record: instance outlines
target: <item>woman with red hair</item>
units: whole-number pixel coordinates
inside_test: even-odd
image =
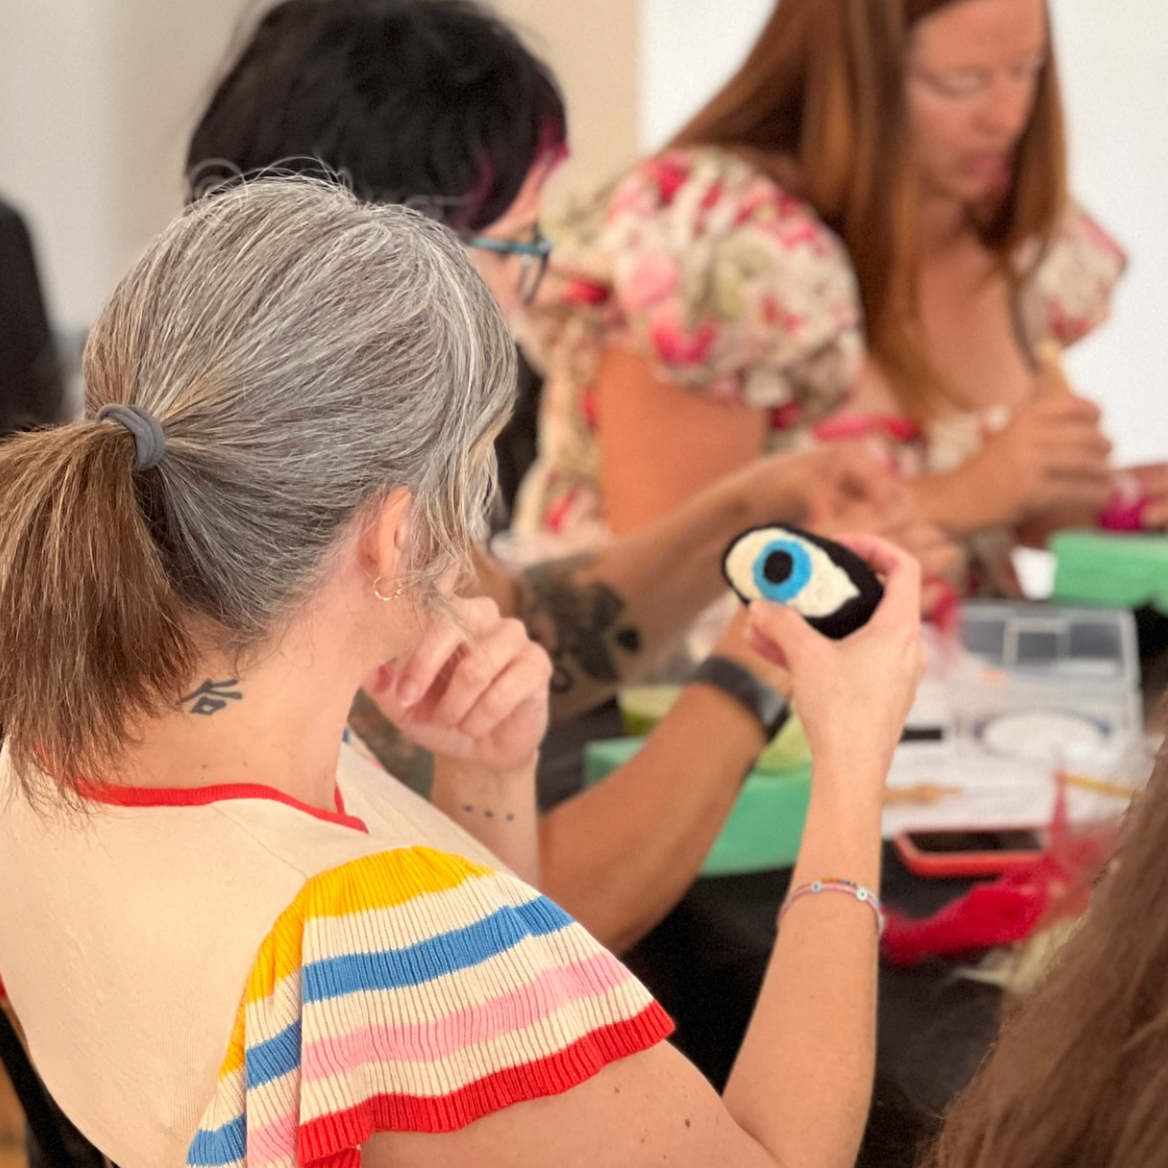
[[[915,452],[919,499],[928,515],[955,535],[1056,526],[1069,514],[1095,516],[1114,484],[1097,407],[1062,387],[1038,356],[1046,346],[1069,346],[1103,321],[1125,257],[1108,235],[1067,197],[1063,110],[1045,0],[782,0],[740,70],[662,153],[641,164],[569,221],[556,245],[557,282],[548,292],[534,330],[551,375],[542,421],[541,460],[524,486],[520,524],[568,531],[597,523],[618,533],[640,527],[705,485],[846,407],[851,417],[826,433],[875,429]]]

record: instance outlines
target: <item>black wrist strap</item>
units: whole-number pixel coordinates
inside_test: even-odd
[[[729,658],[714,655],[705,659],[690,677],[690,681],[708,684],[721,690],[737,701],[758,719],[769,741],[780,731],[789,718],[789,705],[780,693],[753,675],[749,670]]]

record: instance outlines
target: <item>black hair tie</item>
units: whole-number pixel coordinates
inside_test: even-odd
[[[161,425],[155,417],[142,407],[122,404],[107,404],[100,409],[97,415],[97,422],[108,420],[125,427],[135,438],[136,455],[133,471],[138,472],[153,469],[159,465],[166,452],[166,438]]]

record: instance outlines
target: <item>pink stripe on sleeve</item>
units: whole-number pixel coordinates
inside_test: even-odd
[[[268,1165],[286,1164],[289,1148],[295,1147],[298,1138],[299,1120],[298,1110],[294,1107],[273,1119],[265,1118],[263,1125],[249,1126],[246,1137],[247,1161],[248,1168],[264,1168]]]
[[[370,1060],[389,1061],[433,1062],[464,1050],[471,1043],[482,1043],[537,1023],[569,1003],[602,994],[632,980],[627,970],[604,950],[570,966],[544,971],[540,976],[493,999],[456,1012],[440,1020],[390,1024],[373,1023],[339,1035],[331,1035],[306,1043],[303,1052],[302,1071],[305,1083],[327,1078]]]

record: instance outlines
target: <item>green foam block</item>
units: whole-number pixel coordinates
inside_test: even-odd
[[[740,874],[793,866],[798,853],[810,796],[811,767],[808,761],[784,771],[752,771],[746,780],[735,804],[702,867],[701,874],[706,876]],[[644,738],[621,738],[588,743],[585,752],[585,785],[595,784],[634,755],[644,743]],[[676,782],[685,782],[685,774],[678,774]]]
[[[1134,608],[1149,605],[1168,613],[1168,536],[1141,533],[1123,534],[1085,530],[1058,533],[1050,541],[1050,547],[1056,558],[1056,573],[1052,598],[1055,602]]]

